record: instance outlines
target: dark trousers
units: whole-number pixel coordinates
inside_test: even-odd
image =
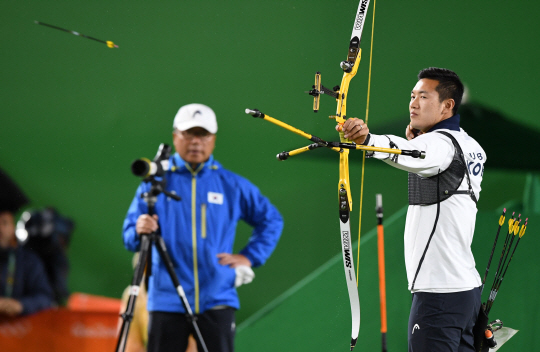
[[[436,293],[418,292],[413,294],[413,298],[408,327],[408,352],[474,352],[474,345],[473,330],[481,304],[481,293],[479,287],[469,291],[450,293]]]
[[[196,335],[191,324],[183,313],[175,313],[152,311],[149,315],[149,327],[148,352],[183,352],[186,350],[189,335],[192,334],[197,339]],[[234,338],[236,329],[235,324],[235,312],[233,308],[226,308],[224,309],[208,310],[201,314],[197,315],[197,323],[209,352],[230,352],[234,351]],[[202,352],[203,350],[199,342],[197,340],[198,351]]]

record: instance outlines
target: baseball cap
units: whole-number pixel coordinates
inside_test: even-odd
[[[200,127],[205,129],[214,135],[217,131],[217,123],[214,111],[208,106],[201,104],[188,104],[180,108],[175,117],[173,124],[173,128],[184,131],[194,127]]]

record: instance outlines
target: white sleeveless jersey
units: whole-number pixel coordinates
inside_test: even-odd
[[[456,292],[468,290],[481,285],[481,279],[475,267],[475,262],[471,249],[477,210],[476,205],[468,194],[455,194],[440,203],[440,212],[435,231],[414,285],[414,292]],[[426,151],[426,159],[417,159],[406,156],[398,156],[397,160],[391,154],[375,152],[374,158],[381,159],[391,166],[426,177],[433,176],[449,167],[454,157],[454,146],[449,138],[435,131],[418,136],[411,141],[392,135],[370,135],[369,146],[390,148],[390,140],[400,149]],[[434,226],[437,210],[437,204],[424,206],[420,205],[409,205],[404,233],[405,263],[410,290],[423,253],[425,249]],[[457,141],[462,149],[473,190],[477,200],[479,199],[486,155],[481,146],[462,129],[458,131],[439,129],[451,134]],[[468,190],[467,176],[465,176],[458,190]]]

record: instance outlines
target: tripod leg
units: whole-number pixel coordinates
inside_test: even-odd
[[[205,344],[201,333],[197,324],[196,319],[192,311],[183,289],[174,270],[170,257],[168,254],[164,241],[162,237],[154,234],[153,239],[156,244],[157,249],[161,258],[162,259],[175,287],[177,292],[180,297],[185,310],[192,324],[196,335],[196,339],[200,342],[204,352],[208,352],[207,348]]]
[[[141,283],[151,243],[149,238],[146,234],[141,237],[141,244],[139,257],[130,288],[130,293],[125,312],[120,315],[122,317],[123,321],[117,343],[116,350],[118,352],[123,352],[125,349],[130,326],[132,320],[135,307],[135,303],[140,290],[140,283]]]

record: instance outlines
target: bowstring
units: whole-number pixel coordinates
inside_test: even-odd
[[[364,149],[363,154],[362,164],[361,181],[360,202],[359,211],[359,222],[358,245],[357,263],[356,276],[356,283],[358,288],[359,268],[360,246],[361,231],[362,217],[362,211],[364,183],[364,175],[366,155],[366,151]],[[374,0],[373,5],[373,15],[372,24],[371,43],[370,54],[369,69],[368,82],[367,97],[366,112],[365,123],[367,126],[369,115],[370,89],[371,83],[372,62],[373,52],[373,44],[374,32],[375,16],[376,0]]]

